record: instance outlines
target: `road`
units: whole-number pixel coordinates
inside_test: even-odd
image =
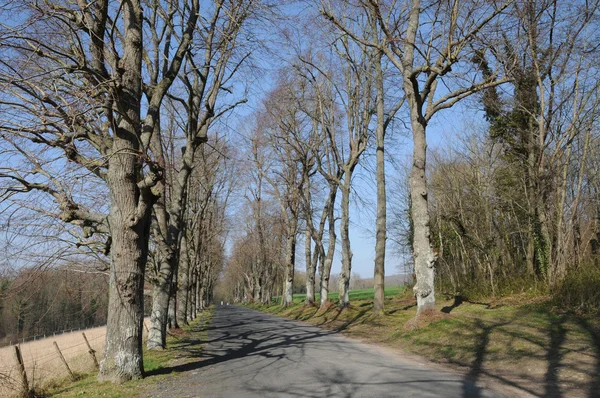
[[[373,347],[312,326],[241,307],[217,305],[213,319],[208,331],[208,341],[202,353],[204,360],[195,368],[166,384],[161,384],[152,397],[244,398],[249,397],[417,397],[501,397],[500,393],[484,390],[454,374],[431,370],[426,365],[406,359],[377,347]]]

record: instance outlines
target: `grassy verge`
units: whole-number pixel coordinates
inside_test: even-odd
[[[416,318],[416,301],[406,293],[387,298],[385,315],[374,315],[372,298],[353,300],[350,308],[340,311],[335,302],[323,309],[296,304],[290,307],[251,305],[253,308],[335,330],[359,339],[411,353],[454,367],[471,380],[493,380],[536,396],[595,396],[600,390],[600,322],[597,318],[558,312],[552,308],[550,298],[517,296],[477,303],[460,300],[439,301],[437,312]]]
[[[206,340],[206,327],[210,322],[213,312],[212,308],[203,312],[194,322],[182,329],[172,330],[167,340],[168,348],[162,351],[144,351],[144,368],[146,375],[144,379],[127,382],[119,385],[108,382],[101,383],[97,381],[96,374],[83,375],[78,381],[71,383],[63,382],[47,388],[47,396],[66,398],[71,397],[94,397],[115,398],[144,397],[146,392],[154,387],[156,383],[181,375],[173,369],[198,360],[198,354],[202,348],[202,342]]]

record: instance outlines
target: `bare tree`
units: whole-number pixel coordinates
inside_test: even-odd
[[[330,154],[340,169],[342,178],[338,178],[336,183],[342,193],[341,202],[341,219],[340,230],[342,250],[342,268],[340,280],[340,306],[345,308],[349,303],[348,291],[350,282],[352,255],[349,236],[350,214],[350,197],[352,190],[352,179],[354,171],[359,162],[361,156],[366,149],[370,132],[370,126],[374,112],[374,78],[373,61],[374,51],[367,47],[351,42],[348,37],[342,37],[333,44],[337,54],[336,60],[342,63],[342,76],[338,78],[332,71],[328,71],[316,64],[311,60],[303,58],[303,62],[308,64],[322,74],[330,82],[335,94],[335,100],[339,102],[339,107],[344,113],[346,119],[343,128],[347,131],[347,136],[334,134],[329,130],[327,136],[329,145],[331,149]]]
[[[262,131],[257,131],[258,137],[253,141],[254,155],[254,161],[258,170],[263,178],[270,184],[273,194],[279,203],[282,220],[286,238],[286,247],[284,265],[284,284],[282,300],[282,306],[290,306],[293,302],[293,286],[297,237],[299,223],[301,199],[301,194],[305,182],[301,171],[304,158],[293,137],[300,137],[303,123],[299,118],[299,113],[294,99],[286,89],[291,82],[285,81],[269,95],[265,103],[266,112],[259,121],[258,126]],[[264,153],[259,155],[258,150],[261,145]]]
[[[328,304],[329,283],[337,239],[336,228],[335,205],[340,182],[344,172],[335,155],[333,146],[339,126],[339,108],[336,102],[336,93],[333,84],[328,75],[312,60],[302,57],[299,64],[296,68],[297,72],[303,79],[307,87],[304,91],[311,94],[304,97],[300,104],[302,110],[311,120],[311,136],[315,137],[312,151],[318,173],[324,180],[324,184],[327,188],[327,193],[323,205],[318,229],[310,216],[306,216],[307,226],[310,230],[316,249],[310,264],[316,270],[318,261],[320,277],[320,308]],[[311,182],[309,175],[307,191],[303,192],[303,200],[306,213],[311,213],[313,206],[312,193],[309,186],[318,186],[315,182]],[[325,251],[325,241],[324,237],[325,223],[328,228],[327,250]]]

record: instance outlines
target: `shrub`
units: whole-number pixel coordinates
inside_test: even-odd
[[[600,268],[592,265],[588,265],[570,271],[562,282],[553,290],[553,302],[556,306],[573,312],[589,314],[600,313]]]

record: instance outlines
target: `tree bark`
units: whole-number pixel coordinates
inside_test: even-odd
[[[313,305],[316,299],[315,293],[316,289],[315,285],[316,275],[315,276],[319,264],[321,264],[321,271],[323,270],[325,258],[326,257],[323,242],[323,236],[329,213],[330,204],[335,195],[330,192],[330,193],[323,208],[318,230],[316,230],[313,222],[311,216],[307,216],[307,238],[309,241],[308,245],[310,245],[310,237],[315,243],[315,249],[311,260],[307,256],[306,261],[310,261],[310,266],[307,265],[307,292],[306,305]],[[309,179],[306,178],[307,184],[305,191],[305,195],[304,199],[305,203],[305,212],[310,213],[312,201],[310,191],[310,186]]]
[[[321,281],[321,290],[320,305],[321,309],[328,301],[329,283],[332,263],[335,252],[336,240],[337,238],[335,228],[334,206],[337,193],[337,185],[331,188],[330,195],[331,199],[328,210],[328,219],[329,239],[327,253],[321,271],[320,279]]]
[[[352,254],[349,233],[349,199],[351,191],[350,186],[352,175],[352,170],[347,170],[345,174],[344,183],[341,189],[342,194],[341,205],[341,215],[340,228],[342,252],[342,267],[339,284],[339,304],[341,308],[347,307],[349,304],[349,293],[352,259]]]
[[[411,213],[413,224],[413,250],[416,284],[413,289],[417,300],[418,313],[435,309],[434,280],[435,255],[431,244],[426,175],[426,131],[424,121],[420,123],[413,97],[408,94],[408,100],[411,107],[411,121],[414,147],[413,152],[413,160],[410,178]]]
[[[169,329],[174,328],[180,328],[178,323],[176,313],[177,315],[177,299],[178,295],[177,290],[177,284],[174,279],[171,284],[168,308],[168,322],[167,326]],[[174,278],[178,277],[177,276],[178,270],[176,269],[174,273]]]
[[[293,304],[293,286],[295,266],[296,241],[297,239],[296,235],[298,222],[297,213],[292,215],[292,218],[289,223],[288,227],[288,231],[286,239],[286,262],[284,276],[285,283],[284,300],[283,305],[288,306]]]
[[[187,314],[186,316],[188,320],[188,322],[192,320],[196,317],[196,304],[195,300],[196,282],[196,271],[190,267],[189,276],[190,274],[190,284],[187,295],[188,295]]]
[[[311,231],[307,221],[305,233],[305,251],[306,273],[306,294],[305,305],[313,305],[315,298],[315,264],[312,260],[311,243],[312,245]],[[308,214],[307,217],[311,217]],[[316,249],[315,252],[319,252]]]
[[[166,348],[166,336],[168,316],[169,295],[171,284],[172,271],[168,259],[161,261],[161,268],[157,277],[158,281],[153,284],[153,295],[151,316],[147,344],[147,350],[160,349]]]
[[[190,320],[189,314],[190,312],[188,306],[189,306],[190,288],[189,262],[187,250],[187,234],[183,230],[180,242],[179,271],[178,274],[179,281],[178,286],[179,293],[177,296],[178,303],[177,308],[177,317],[179,325],[187,325]]]
[[[374,306],[373,311],[375,314],[384,312],[385,264],[386,240],[386,192],[385,169],[385,154],[384,150],[385,134],[384,88],[383,73],[381,65],[382,54],[379,53],[375,62],[375,80],[377,95],[376,111],[377,115],[376,138],[376,168],[377,190],[376,236],[375,256],[374,273]]]
[[[124,34],[122,66],[124,70],[121,77],[122,91],[118,103],[119,111],[125,115],[120,119],[113,139],[112,154],[109,158],[108,184],[110,189],[111,205],[109,216],[109,221],[112,243],[110,251],[111,259],[109,290],[109,308],[107,320],[107,332],[103,358],[100,365],[99,380],[122,382],[143,377],[142,337],[143,325],[143,298],[144,276],[147,257],[151,206],[152,199],[149,192],[138,188],[138,178],[141,173],[141,163],[138,159],[141,124],[140,107],[142,92],[141,82],[142,42],[142,8],[138,1],[128,1],[123,3],[122,9]]]

